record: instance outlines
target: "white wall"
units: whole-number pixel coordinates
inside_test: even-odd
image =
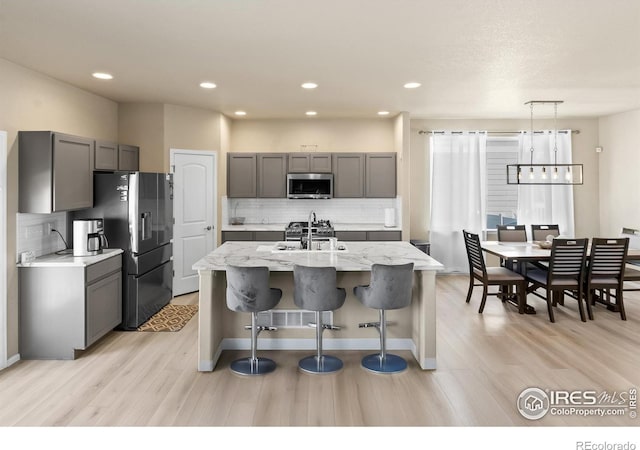
[[[640,139],[638,131],[640,127],[640,109],[600,118],[599,123],[599,143],[603,148],[603,152],[599,154],[600,190],[599,196],[600,210],[600,229],[603,236],[617,236],[623,227],[640,229]]]

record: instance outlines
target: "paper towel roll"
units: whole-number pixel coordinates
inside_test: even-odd
[[[385,208],[385,219],[384,226],[387,227],[395,227],[396,225],[396,217],[395,208]]]

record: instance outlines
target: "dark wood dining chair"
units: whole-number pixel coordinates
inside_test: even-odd
[[[537,241],[546,241],[547,236],[551,235],[554,237],[560,236],[559,225],[555,224],[546,225],[544,224],[531,224],[532,236],[532,240]]]
[[[586,254],[589,239],[561,239],[555,238],[552,244],[548,270],[538,269],[527,271],[526,278],[532,285],[532,293],[546,301],[550,321],[555,322],[553,310],[553,299],[562,297],[565,291],[575,292],[575,297],[578,301],[580,316],[582,321],[587,322],[582,302],[584,286]],[[537,288],[542,288],[546,291],[544,296],[537,292]]]
[[[464,240],[469,264],[469,287],[466,302],[469,303],[475,286],[483,286],[483,293],[481,302],[478,313],[482,313],[485,305],[487,296],[492,295],[499,296],[503,296],[503,301],[507,300],[502,291],[493,293],[488,292],[488,286],[500,286],[504,289],[515,285],[518,298],[519,313],[524,313],[526,301],[526,281],[523,276],[511,270],[504,267],[486,267],[482,251],[478,234],[471,233],[463,229]],[[480,283],[474,283],[477,279]]]
[[[586,279],[586,300],[589,319],[594,320],[591,306],[595,304],[596,298],[602,303],[620,312],[621,320],[626,320],[623,299],[623,288],[626,256],[629,243],[629,238],[606,239],[602,238],[593,238],[588,263]],[[600,291],[600,295],[596,296],[596,290]],[[616,291],[613,295],[611,291]]]
[[[623,282],[636,282],[640,282],[640,262],[636,261],[628,261],[625,265],[625,270],[623,276]],[[629,239],[629,244],[628,249],[633,249],[635,250],[640,249],[640,230],[623,227],[619,237]],[[623,291],[640,291],[640,288],[627,286],[623,283]]]
[[[498,241],[503,242],[527,242],[527,234],[525,225],[497,225],[497,235]]]

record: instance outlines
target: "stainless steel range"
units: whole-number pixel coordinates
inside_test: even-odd
[[[288,241],[301,241],[304,245],[306,242],[309,230],[309,223],[306,221],[300,221],[298,222],[290,222],[285,229],[285,239]],[[335,236],[334,228],[329,220],[320,220],[316,221],[313,221],[311,225],[311,234],[313,240],[328,240],[328,238]]]

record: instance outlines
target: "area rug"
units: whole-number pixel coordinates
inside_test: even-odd
[[[188,322],[198,311],[198,305],[179,305],[169,304],[164,307],[138,328],[138,331],[152,331],[156,332],[163,331],[178,331],[184,327]]]

